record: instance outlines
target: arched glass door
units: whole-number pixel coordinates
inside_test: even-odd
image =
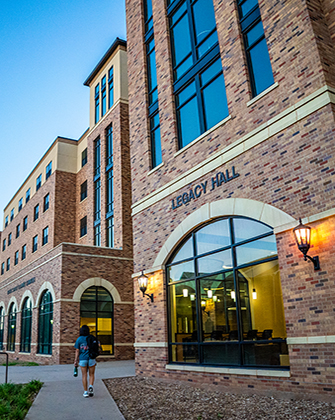
[[[4,309],[2,306],[0,309],[0,350],[3,350],[3,346],[4,324]]]
[[[39,307],[39,316],[38,339],[38,353],[43,354],[52,354],[52,345],[53,323],[53,305],[51,292],[47,290],[43,293]]]
[[[102,354],[113,354],[113,300],[109,292],[103,287],[94,286],[87,289],[82,295],[80,309],[80,326],[85,325],[89,326],[91,334],[95,335],[100,342],[102,349]]]
[[[7,350],[10,351],[15,351],[15,347],[16,327],[16,308],[14,303],[12,303],[10,307],[8,318],[8,339]]]
[[[31,348],[31,336],[32,314],[32,304],[31,299],[27,298],[26,298],[22,309],[21,318],[21,336],[20,351],[23,352],[30,352]]]

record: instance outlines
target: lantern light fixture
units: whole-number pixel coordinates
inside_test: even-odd
[[[299,225],[293,229],[293,231],[297,245],[299,250],[303,253],[305,262],[308,258],[313,263],[315,271],[320,269],[319,256],[311,257],[307,254],[311,244],[311,228],[302,224],[301,218],[299,218]]]
[[[188,297],[188,289],[184,288],[186,289],[183,289],[183,297]]]
[[[210,287],[207,291],[207,295],[210,300],[213,296],[213,292]]]
[[[256,300],[257,298],[257,293],[255,288],[254,287],[252,294],[253,299]]]
[[[145,293],[147,289],[148,283],[148,278],[144,273],[142,269],[141,275],[138,278],[139,288],[143,294],[143,297],[146,296],[150,298],[151,302],[153,302],[153,294],[149,294]]]

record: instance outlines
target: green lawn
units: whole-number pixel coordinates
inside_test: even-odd
[[[34,380],[27,384],[17,384],[9,383],[0,385],[0,420],[23,420],[25,417],[34,399],[38,392],[44,384],[37,380]]]
[[[13,361],[8,363],[8,366],[39,366],[39,364],[35,362],[29,362],[17,361]],[[2,366],[6,366],[6,363],[3,363]]]

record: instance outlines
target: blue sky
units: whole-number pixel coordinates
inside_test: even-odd
[[[125,9],[124,0],[28,0],[3,0],[1,4],[0,25],[0,203],[0,231],[2,227],[3,210],[16,191],[56,137],[61,136],[77,139],[89,126],[89,89],[82,84],[117,36],[126,40]]]

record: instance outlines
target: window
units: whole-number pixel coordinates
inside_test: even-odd
[[[42,176],[41,174],[37,177],[36,182],[36,192],[40,189],[42,181]]]
[[[39,215],[39,204],[37,204],[34,208],[34,221],[36,221],[38,219]]]
[[[25,260],[26,256],[26,245],[24,245],[22,246],[21,255],[21,260]]]
[[[86,216],[80,220],[80,237],[82,237],[86,235],[87,233],[87,216]]]
[[[86,165],[87,161],[87,148],[85,148],[82,152],[82,167]]]
[[[37,251],[38,245],[38,235],[37,235],[33,237],[33,244],[32,251],[33,253]]]
[[[16,237],[17,239],[20,235],[20,225],[19,223],[16,227]]]
[[[107,186],[106,190],[107,196],[107,215],[109,215],[112,213],[113,213],[114,208],[114,204],[113,185],[113,171],[112,169],[107,172]]]
[[[5,312],[3,307],[1,307],[0,310],[0,350],[4,350],[3,342],[4,336],[4,326]]]
[[[12,233],[9,233],[8,238],[8,248],[11,244],[12,240]]]
[[[95,125],[99,120],[99,110],[100,106],[99,91],[99,83],[95,88],[95,98],[94,96],[95,104]]]
[[[228,116],[228,109],[217,35],[213,4],[205,0],[194,1],[186,0],[172,3],[168,10],[170,29],[173,64],[174,88],[178,129],[179,148],[183,148],[193,140]]]
[[[111,124],[107,129],[106,132],[106,147],[107,159],[106,163],[107,167],[113,164],[113,128]]]
[[[169,349],[171,362],[192,363],[203,365],[282,367],[287,365],[286,331],[275,235],[269,226],[251,219],[239,217],[226,217],[202,226],[190,234],[175,252],[167,267],[167,281],[170,325],[169,332]]]
[[[14,207],[11,211],[10,216],[10,221],[12,221],[14,217]]]
[[[29,353],[31,349],[31,342],[32,320],[32,303],[31,299],[27,298],[26,298],[24,302],[21,314],[21,333],[20,352],[27,352]]]
[[[102,287],[94,286],[89,288],[82,294],[80,306],[80,326],[85,325],[89,325],[91,334],[95,335],[101,344],[102,350],[102,354],[113,354],[113,301],[112,297],[106,289]]]
[[[5,264],[6,263],[2,262],[1,267],[1,275],[3,275],[5,270]]]
[[[101,215],[101,192],[100,169],[101,162],[100,149],[100,138],[99,138],[95,141],[94,146],[94,175],[95,173],[94,182],[94,220],[95,224],[100,221]]]
[[[243,36],[251,85],[252,93],[254,97],[256,96],[273,84],[274,80],[267,46],[264,33],[258,2],[257,0],[238,0],[239,12],[241,28]]]
[[[29,188],[26,192],[26,204],[29,202],[30,198],[30,193],[31,189]]]
[[[46,180],[51,176],[52,170],[52,160],[46,167]]]
[[[111,67],[108,72],[108,88],[109,92],[108,99],[108,107],[111,108],[114,103],[114,88],[113,71],[113,67]]]
[[[5,219],[5,227],[9,226],[8,225],[8,216],[6,216]]]
[[[101,246],[101,227],[100,223],[94,226],[94,245],[97,246]]]
[[[6,247],[6,237],[3,241],[2,251],[5,251]]]
[[[16,308],[14,303],[12,303],[9,310],[8,321],[8,329],[7,350],[9,351],[15,351],[15,347],[16,327]]]
[[[47,194],[44,198],[43,208],[43,212],[44,212],[49,209],[49,194]]]
[[[151,150],[151,160],[152,168],[154,168],[160,164],[162,163],[162,155],[161,144],[160,127],[159,114],[157,113],[151,117],[150,120],[150,128]]]
[[[42,296],[41,301],[39,307],[38,334],[38,344],[37,353],[42,354],[52,354],[52,344],[53,322],[53,306],[52,297],[50,291],[45,291]]]
[[[23,198],[20,198],[18,206],[18,211],[19,213],[22,209],[23,205]]]
[[[106,244],[107,247],[114,247],[114,218],[113,216],[107,219]]]
[[[25,231],[27,229],[28,225],[28,216],[26,216],[25,218],[24,216],[23,223],[23,231]]]
[[[81,184],[81,190],[80,197],[80,201],[83,201],[86,197],[87,199],[87,179],[85,182]]]
[[[153,36],[146,44],[147,62],[148,83],[148,87],[149,105],[151,105],[158,100],[157,83],[156,61],[155,54],[155,44]]]
[[[48,227],[44,228],[43,230],[42,245],[42,246],[48,243]]]
[[[100,147],[100,138],[99,138],[95,140],[94,145],[94,174],[95,176],[100,175],[101,156],[100,155],[101,152]]]
[[[10,269],[10,258],[7,258],[6,269],[6,271],[9,271]]]
[[[14,265],[17,265],[19,261],[19,251],[16,251],[15,254]]]
[[[98,221],[100,220],[101,212],[100,199],[101,187],[101,183],[99,178],[94,184],[95,188],[94,201],[94,221]]]
[[[153,30],[153,25],[152,6],[152,1],[150,0],[144,0],[144,12],[145,28],[145,32],[148,33],[152,28]]]
[[[106,76],[104,76],[101,81],[101,114],[102,118],[105,114],[106,112]]]

